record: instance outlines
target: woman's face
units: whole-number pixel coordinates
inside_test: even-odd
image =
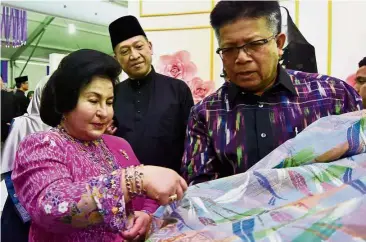
[[[113,107],[113,100],[114,96],[113,91],[113,86],[111,80],[101,77],[94,77],[90,83],[81,90],[77,104],[74,110],[64,115],[65,119],[62,124],[67,132],[73,137],[81,140],[90,141],[100,138],[105,131],[109,122],[112,120],[114,114]]]

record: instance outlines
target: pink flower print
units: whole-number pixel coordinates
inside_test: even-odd
[[[58,207],[58,211],[61,213],[65,213],[68,209],[69,202],[68,204],[68,202],[63,202],[59,204]]]
[[[187,82],[192,79],[195,75],[197,71],[197,67],[196,66],[190,59],[190,53],[187,51],[179,51],[171,55],[164,55],[160,56],[157,66],[157,71],[162,74],[168,76],[175,78],[180,79],[186,82]]]
[[[214,89],[215,86],[213,81],[204,81],[200,78],[199,77],[195,77],[190,81],[188,83],[189,88],[191,89],[194,101],[195,104],[202,100],[206,97],[212,93],[213,93]]]
[[[44,207],[45,212],[46,214],[50,214],[51,212],[52,206],[50,204],[46,204]]]

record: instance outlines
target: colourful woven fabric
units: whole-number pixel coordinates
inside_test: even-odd
[[[361,241],[366,239],[366,153],[366,111],[360,111],[338,116],[325,117],[315,122],[293,139],[286,142],[263,159],[245,173],[196,185],[189,188],[184,199],[180,203],[165,207],[160,207],[156,213],[152,228],[148,241],[273,241]]]

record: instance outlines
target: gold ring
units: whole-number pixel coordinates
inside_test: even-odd
[[[169,199],[172,203],[173,202],[177,200],[177,194],[175,194],[171,196],[170,195]]]

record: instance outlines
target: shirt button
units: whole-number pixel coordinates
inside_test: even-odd
[[[138,110],[137,113],[140,113],[142,111]]]
[[[259,108],[263,108],[263,104],[259,104]]]
[[[240,93],[244,95],[245,93],[246,92],[242,92]]]
[[[137,103],[140,103],[140,100],[137,100]]]
[[[265,133],[261,133],[261,137],[264,138],[266,137],[266,134]]]
[[[138,90],[138,94],[141,94],[140,90],[139,92]]]

